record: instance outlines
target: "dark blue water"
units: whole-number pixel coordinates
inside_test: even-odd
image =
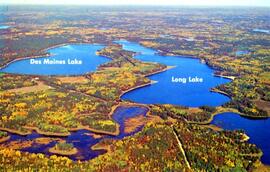
[[[263,151],[262,162],[269,165],[270,163],[270,119],[257,119],[259,120],[250,119],[246,118],[234,113],[223,113],[215,116],[213,121],[210,123],[225,129],[232,130],[239,129],[243,129],[250,138],[249,142],[257,145],[257,147],[261,149]]]
[[[125,126],[124,121],[130,118],[132,118],[141,115],[146,116],[147,112],[148,112],[148,108],[144,107],[141,107],[136,106],[132,107],[118,107],[115,112],[113,116],[113,120],[120,124],[120,134],[116,136],[111,137],[112,136],[107,136],[115,139],[121,139],[127,136],[129,136],[133,135],[138,132],[143,128],[143,125],[139,126],[138,127],[136,130],[130,133],[126,133],[124,132]]]
[[[199,59],[194,59],[183,56],[162,56],[157,54],[157,51],[142,46],[137,43],[130,42],[123,40],[119,41],[116,42],[121,44],[125,50],[133,51],[139,53],[134,57],[142,61],[152,62],[156,62],[164,64],[168,66],[176,66],[176,67],[161,73],[153,75],[149,77],[151,80],[158,81],[158,83],[154,84],[131,91],[123,95],[121,99],[127,100],[131,100],[135,102],[147,104],[159,103],[162,104],[169,104],[182,105],[192,107],[196,107],[204,105],[214,106],[218,106],[223,104],[229,101],[229,97],[216,93],[210,91],[210,89],[218,85],[230,82],[231,80],[213,76],[214,71],[206,65],[201,63]],[[183,78],[196,77],[196,76],[203,79],[203,82],[197,83],[192,83],[187,81],[186,83],[178,83],[172,82],[172,77]]]
[[[78,153],[74,155],[68,156],[71,160],[87,160],[92,159],[106,152],[105,150],[92,150],[91,147],[101,141],[102,139],[107,138],[119,140],[117,139],[123,139],[124,137],[132,135],[140,131],[143,127],[143,125],[139,126],[136,130],[130,133],[124,133],[125,125],[124,123],[127,119],[141,115],[147,116],[148,109],[144,107],[140,107],[136,106],[127,107],[119,106],[114,112],[113,116],[113,120],[120,125],[120,131],[119,135],[115,136],[110,136],[104,135],[100,138],[95,138],[88,134],[93,134],[92,132],[85,130],[80,130],[75,132],[71,132],[71,135],[67,137],[60,137],[68,143],[72,143],[78,150]],[[21,149],[21,151],[29,152],[34,153],[43,153],[47,155],[54,155],[49,152],[49,148],[53,147],[58,141],[53,141],[48,144],[43,144],[33,143],[31,147]],[[15,134],[10,134],[11,138],[6,143],[12,141],[22,141],[33,140],[38,138],[42,138],[46,137],[35,132],[31,134],[26,136],[22,136]]]
[[[91,134],[92,133],[86,130],[80,130],[76,132],[72,132],[70,136],[66,137],[64,137],[60,138],[64,140],[68,143],[72,143],[78,150],[78,153],[74,155],[68,156],[70,159],[75,160],[86,160],[95,158],[95,157],[106,152],[105,150],[94,150],[90,149],[93,145],[97,144],[102,138],[97,139],[92,136],[87,134]],[[57,142],[58,141],[53,141],[48,144],[39,144],[34,142],[30,147],[25,148],[21,149],[21,151],[33,153],[43,153],[50,156],[55,154],[49,152],[49,149],[54,146]],[[15,134],[10,134],[11,138],[8,142],[15,141],[22,141],[33,140],[38,138],[42,138],[46,137],[35,132],[31,134],[26,136],[22,136]]]
[[[35,58],[42,64],[31,63],[31,59],[26,59],[14,62],[9,65],[5,68],[0,71],[2,72],[22,74],[37,75],[79,75],[94,71],[96,71],[97,67],[101,64],[108,62],[110,59],[105,57],[96,55],[97,50],[101,50],[104,46],[100,45],[86,44],[71,44],[47,50],[51,53],[50,57]],[[57,61],[65,62],[65,64],[45,64],[44,61],[45,59],[51,60],[55,59]],[[69,64],[68,61],[69,59],[71,61],[75,59],[82,62],[82,64]]]

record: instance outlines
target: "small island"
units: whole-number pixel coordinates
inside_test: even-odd
[[[77,153],[78,151],[74,146],[72,143],[60,142],[58,143],[53,147],[49,149],[49,152],[52,153],[66,156],[71,155],[73,155]]]
[[[4,142],[10,139],[10,137],[7,132],[0,131],[0,143]]]

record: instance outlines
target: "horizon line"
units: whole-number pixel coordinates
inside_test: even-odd
[[[132,6],[130,7],[138,6],[163,7],[228,7],[236,7],[255,8],[269,8],[270,6],[270,5],[264,5],[266,6],[260,5],[222,5],[194,5],[174,4],[86,4],[78,4],[74,3],[64,4],[61,3],[57,4],[47,3],[49,4],[43,3],[38,4],[32,3],[5,3],[1,4],[0,2],[0,6],[30,6],[28,5],[35,6],[60,6],[58,5],[65,6],[69,6],[73,5],[78,6]]]

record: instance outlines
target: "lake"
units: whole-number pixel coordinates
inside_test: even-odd
[[[254,32],[265,33],[270,33],[270,30],[262,29],[253,29]]]
[[[101,45],[87,44],[69,44],[66,45],[50,49],[47,51],[51,55],[48,57],[44,57],[33,59],[25,59],[16,61],[10,64],[6,67],[1,70],[0,71],[1,72],[14,73],[18,74],[41,75],[80,75],[95,71],[99,65],[110,61],[110,59],[105,57],[96,55],[96,52],[105,47]],[[81,64],[77,63],[81,61]]]
[[[215,106],[219,106],[229,101],[230,99],[229,97],[216,93],[210,91],[210,89],[219,85],[224,84],[230,82],[230,80],[225,78],[217,77],[213,75],[214,71],[209,67],[205,64],[201,63],[199,59],[196,59],[183,56],[166,56],[158,55],[156,50],[144,47],[137,43],[129,42],[124,40],[117,41],[115,42],[122,45],[123,49],[135,52],[137,52],[135,58],[142,61],[162,63],[168,66],[175,66],[175,67],[164,72],[150,76],[149,79],[157,81],[157,83],[144,87],[131,91],[123,95],[122,99],[126,100],[130,100],[138,103],[151,104],[170,104],[187,106],[192,107],[196,107],[204,105]],[[203,79],[203,82],[188,82],[190,76],[192,78],[198,77]],[[175,82],[174,78],[178,78],[181,82]]]
[[[243,129],[250,138],[249,142],[254,144],[263,151],[262,162],[269,165],[270,163],[270,120],[269,118],[265,119],[260,119],[256,120],[243,117],[238,114],[237,114],[229,112],[228,113],[224,113],[216,115],[211,123],[225,129],[230,130]]]
[[[10,28],[10,26],[4,25],[0,25],[0,31],[2,29],[6,29]]]
[[[236,56],[240,56],[245,55],[251,53],[247,50],[240,50],[235,52]]]

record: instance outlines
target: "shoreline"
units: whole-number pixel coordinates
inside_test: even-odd
[[[79,43],[65,42],[67,43],[56,44],[58,45],[53,45],[49,47],[39,50],[38,49],[38,53],[40,53],[40,55],[35,55],[24,57],[19,57],[10,61],[9,61],[1,66],[0,65],[0,70],[4,69],[5,68],[12,63],[15,62],[23,60],[25,60],[33,58],[38,58],[49,57],[53,55],[48,52],[48,50],[71,44],[75,45],[86,44],[101,45],[103,44],[91,43]],[[44,53],[46,54],[41,54]]]
[[[70,135],[70,132],[66,133],[56,133],[43,131],[36,127],[24,126],[24,128],[29,130],[34,131],[32,130],[36,131],[36,133],[46,136],[53,136],[66,137]]]
[[[47,57],[51,56],[51,54],[47,52],[48,50],[62,46],[64,46],[70,43],[63,43],[61,44],[53,45],[49,47],[39,50],[38,53],[40,53],[40,55],[35,55],[24,57],[20,57],[10,61],[5,64],[1,66],[0,65],[0,70],[4,69],[5,68],[10,64],[14,62],[15,62],[28,59],[34,58],[38,58]],[[45,51],[45,54],[42,55],[42,53],[44,53]]]
[[[214,76],[228,79],[232,80],[232,81],[236,79],[238,77],[233,76],[229,76],[223,75],[214,74]]]
[[[81,130],[86,130],[95,134],[107,135],[116,136],[120,133],[120,125],[116,122],[113,119],[112,116],[117,108],[120,106],[130,107],[133,106],[144,107],[148,109],[148,111],[146,115],[146,117],[150,110],[148,106],[141,104],[125,102],[122,102],[112,107],[112,109],[108,115],[112,121],[113,120],[116,123],[116,131],[114,132],[105,131],[92,128],[91,128],[87,126],[82,126],[75,128],[68,128],[69,133],[57,133],[41,131],[40,129],[36,127],[24,126],[23,128],[27,129],[28,131],[24,133],[13,129],[4,128],[0,128],[0,130],[8,132],[13,134],[17,134],[23,136],[31,135],[33,130],[37,133],[41,135],[55,137],[67,137],[71,135],[70,131],[71,132],[75,132]]]
[[[153,84],[151,80],[150,79],[150,83],[149,81],[148,83],[136,86],[125,91],[121,91],[123,92],[119,95],[119,99],[122,100],[121,97],[125,94],[129,92],[143,87]]]
[[[231,99],[232,99],[230,95],[227,93],[223,91],[219,90],[216,88],[212,88],[211,87],[210,92],[213,92],[221,94],[226,96],[230,98]]]
[[[106,150],[106,153],[111,152],[111,150],[110,145],[99,145],[99,143],[96,144],[90,147],[91,150],[97,151],[102,150]]]
[[[13,129],[6,128],[0,127],[0,131],[4,131],[15,134],[19,135],[24,136],[30,135],[32,133],[29,131],[25,131],[25,132]]]
[[[0,143],[2,143],[7,141],[12,137],[8,135],[8,136],[0,138]]]
[[[12,60],[8,62],[2,66],[0,66],[0,70],[4,69],[5,68],[12,63],[19,61],[30,59],[38,58],[49,57],[52,55],[50,54],[43,54],[45,55],[40,55],[25,57],[23,57]]]
[[[244,116],[244,114],[240,113],[238,110],[230,108],[224,108],[219,106],[219,107],[216,108],[223,108],[216,111],[218,112],[216,112],[211,114],[210,118],[208,120],[200,122],[192,121],[187,121],[187,123],[192,124],[204,125],[208,125],[211,124],[211,123],[216,115],[229,112],[236,113],[242,116]]]
[[[153,72],[152,72],[148,74],[143,75],[144,77],[148,77],[156,74],[161,73],[174,68],[178,66],[166,66],[166,67],[157,71]]]
[[[120,132],[119,128],[120,128],[118,123],[116,123],[116,131],[114,132],[104,131],[96,129],[91,128],[86,126],[82,126],[75,128],[70,128],[69,131],[73,132],[81,130],[86,130],[92,132],[96,134],[106,135],[117,136]]]
[[[127,90],[123,91],[122,92],[119,96],[119,99],[123,100],[120,98],[125,94],[131,91],[147,86],[157,83],[159,81],[156,81],[150,80],[150,82],[140,85],[134,87]],[[147,77],[148,77],[156,74],[164,72],[168,70],[177,67],[175,66],[167,66],[166,68],[159,70],[142,76]]]
[[[149,113],[150,109],[147,105],[138,103],[128,102],[120,102],[120,103],[112,107],[112,109],[110,113],[108,114],[111,119],[112,119],[113,112],[119,107],[122,106],[126,107],[130,107],[134,106],[146,108],[147,108]]]
[[[240,141],[244,142],[247,142],[250,138],[246,133],[243,133],[243,139]]]
[[[217,110],[217,112],[212,113],[209,119],[205,121],[200,122],[192,121],[186,121],[187,123],[192,124],[205,125],[207,125],[211,124],[211,123],[216,115],[218,115],[224,113],[234,113],[240,115],[242,117],[251,118],[255,120],[258,119],[269,118],[267,117],[259,117],[261,116],[254,117],[246,115],[240,112],[236,109],[230,108],[224,108],[220,106],[216,108],[219,108],[219,110]]]
[[[185,54],[179,54],[172,52],[168,52],[161,50],[156,47],[153,47],[145,45],[140,41],[136,43],[138,43],[142,46],[150,49],[156,51],[155,54],[161,55],[164,56],[172,56],[176,57],[178,56],[182,58],[186,58],[184,57],[195,59],[199,59],[201,58],[195,55]],[[133,42],[135,41],[131,41],[129,42]],[[126,39],[121,39],[124,40]]]
[[[112,107],[112,110],[109,114],[109,115],[111,119],[113,114],[112,112],[114,112],[117,108],[121,106],[126,107],[135,107],[133,106],[141,107],[149,109],[148,110],[144,117],[151,117],[152,115],[150,113],[150,107],[147,105],[139,103],[127,102],[120,102],[120,103]],[[112,151],[111,150],[110,145],[98,145],[101,143],[98,143],[94,144],[94,145],[90,147],[90,149],[95,150],[106,150],[108,152]],[[118,127],[120,133],[120,126],[119,128]]]
[[[57,133],[41,131],[39,128],[35,127],[24,126],[23,128],[25,128],[32,131],[34,130],[37,133],[44,136],[59,137],[67,137],[71,135],[70,131],[71,132],[75,132],[81,130],[86,130],[90,132],[92,132],[96,134],[109,135],[115,136],[119,134],[118,132],[119,129],[116,130],[116,132],[110,132],[94,129],[90,128],[86,126],[87,127],[82,126],[84,127],[72,128],[68,128],[69,133]],[[33,133],[29,131],[24,133],[13,129],[4,128],[0,128],[0,131],[5,131],[10,133],[19,135],[24,136],[30,135]],[[119,124],[117,124],[118,127],[116,128],[119,128]]]

